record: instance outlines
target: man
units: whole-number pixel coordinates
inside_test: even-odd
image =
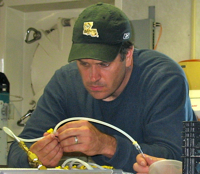
[[[188,93],[188,86],[186,78],[183,71],[180,66],[167,56],[158,52],[150,50],[141,50],[135,49],[130,41],[131,33],[131,27],[128,19],[122,11],[111,5],[103,3],[98,3],[87,8],[81,13],[75,24],[73,34],[73,42],[69,58],[69,64],[60,68],[54,75],[46,87],[42,96],[38,102],[37,107],[20,136],[28,139],[42,136],[44,132],[66,118],[75,117],[89,117],[109,123],[123,130],[137,141],[140,145],[143,151],[147,154],[164,158],[181,159],[181,142],[182,121],[187,120],[193,120],[193,114]],[[70,122],[63,125],[57,130],[56,134],[46,134],[43,139],[33,144],[27,144],[32,152],[36,154],[44,165],[48,167],[56,167],[64,152],[80,152],[92,157],[93,160],[100,165],[108,165],[129,172],[133,172],[133,163],[135,163],[138,152],[131,142],[120,133],[108,127],[98,124],[94,124],[84,120]],[[8,159],[9,167],[30,167],[28,161],[27,156],[18,146],[16,142],[10,148]]]

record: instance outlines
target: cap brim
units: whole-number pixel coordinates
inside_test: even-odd
[[[71,49],[69,56],[68,62],[70,62],[76,60],[85,58],[94,59],[107,62],[112,62],[117,56],[121,47],[122,43],[114,45],[97,44],[91,43],[92,44],[80,43],[73,43]]]

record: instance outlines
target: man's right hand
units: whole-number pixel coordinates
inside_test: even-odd
[[[134,163],[133,168],[137,173],[138,174],[148,174],[149,170],[149,166],[155,162],[160,160],[164,160],[164,158],[159,158],[152,156],[146,155],[146,154],[144,155],[145,157],[144,159],[143,155],[140,154],[138,155],[137,155],[136,159],[136,163]]]
[[[38,158],[40,162],[42,162],[43,165],[47,167],[56,167],[58,163],[62,157],[63,155],[63,151],[60,145],[56,136],[56,134],[49,134],[45,133],[44,136],[44,138],[36,142],[31,146],[29,150],[37,155]]]

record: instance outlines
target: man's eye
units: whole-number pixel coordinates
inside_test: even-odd
[[[84,66],[88,66],[88,63],[84,62],[80,62],[81,65]]]
[[[107,67],[111,64],[109,63],[100,63],[100,66],[105,67]]]

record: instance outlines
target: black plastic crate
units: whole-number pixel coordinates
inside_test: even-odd
[[[183,161],[182,159],[183,165],[183,169],[182,171],[184,171],[181,173],[186,174],[199,174],[200,172],[200,162],[199,164],[200,160],[200,157],[183,157]]]
[[[183,174],[200,174],[200,122],[198,121],[193,121],[195,122],[190,121],[188,122],[183,122],[182,142],[182,158]]]

